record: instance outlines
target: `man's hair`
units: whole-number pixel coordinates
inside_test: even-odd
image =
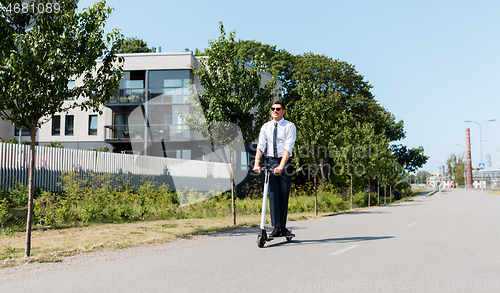
[[[285,109],[285,105],[283,101],[281,100],[275,100],[272,105],[278,104],[281,105],[282,109]]]

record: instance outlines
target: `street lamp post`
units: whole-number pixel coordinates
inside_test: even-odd
[[[468,120],[463,122],[470,122],[478,124],[480,128],[480,163],[482,163],[482,128],[482,124],[485,122],[492,122],[497,120],[495,119],[489,119],[491,120],[486,120],[480,123],[476,122],[477,121],[472,121]],[[481,190],[484,191],[483,177],[483,173],[482,169],[480,170],[481,176]]]

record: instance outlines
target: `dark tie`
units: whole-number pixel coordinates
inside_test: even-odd
[[[274,157],[278,157],[277,144],[277,128],[278,124],[279,123],[275,122],[274,135],[273,133],[274,137],[273,142],[273,147]]]

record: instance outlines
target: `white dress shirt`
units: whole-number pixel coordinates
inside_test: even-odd
[[[290,153],[290,157],[292,157],[292,150],[294,146],[296,138],[296,128],[294,124],[282,118],[278,123],[277,132],[277,154],[273,154],[273,145],[275,122],[274,120],[269,121],[263,125],[260,131],[257,149],[259,149],[264,153],[267,146],[267,157],[283,157],[284,150],[286,150]]]

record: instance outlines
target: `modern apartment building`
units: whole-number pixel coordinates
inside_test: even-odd
[[[197,91],[203,91],[197,78],[190,69],[191,66],[199,67],[199,59],[188,52],[180,53],[154,53],[122,54],[125,60],[124,67],[124,77],[116,94],[105,106],[101,115],[76,109],[56,115],[39,130],[37,142],[40,146],[53,141],[61,142],[65,148],[80,149],[92,149],[107,147],[110,151],[118,153],[136,153],[173,158],[193,160],[222,161],[226,154],[213,148],[200,134],[190,130],[183,124],[180,114],[189,111],[184,101],[191,95],[188,83]],[[239,149],[234,160],[241,170],[248,170],[249,156],[248,147]],[[271,79],[270,75],[262,74],[262,84]],[[77,80],[69,86],[78,85],[81,80]]]

